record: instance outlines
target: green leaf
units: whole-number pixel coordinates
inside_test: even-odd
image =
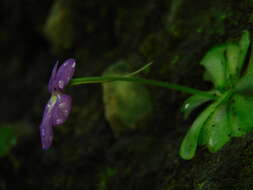
[[[179,154],[182,158],[187,160],[192,159],[195,154],[196,149],[198,144],[201,144],[201,138],[203,139],[202,141],[206,141],[207,137],[203,135],[202,130],[203,132],[202,128],[204,125],[216,110],[219,105],[219,107],[221,106],[228,101],[232,94],[232,91],[228,91],[222,95],[214,102],[205,109],[196,119],[193,123],[191,127],[188,131],[181,145]],[[212,146],[212,141],[211,144]],[[217,146],[216,144],[215,147]]]
[[[245,61],[245,60],[248,50],[250,43],[250,35],[248,31],[243,31],[243,33],[239,43],[240,50],[239,63],[239,72],[240,72],[243,65]]]
[[[227,107],[227,106],[223,104],[218,107],[203,127],[204,134],[203,135],[203,141],[207,143],[207,146],[210,152],[216,152],[221,149],[224,145],[226,143],[230,140],[231,130],[231,129],[228,122]]]
[[[208,51],[207,53],[201,61],[200,64],[204,66],[206,69],[211,78],[211,80],[214,84],[215,87],[219,88],[223,88],[225,85],[226,80],[225,79],[225,68],[226,62],[225,58],[224,53],[226,49],[226,45],[220,45],[222,46],[215,47]]]
[[[227,63],[227,79],[232,79],[233,82],[238,80],[238,79],[240,76],[241,70],[245,61],[245,60],[248,50],[250,43],[249,35],[248,31],[244,31],[240,40],[239,43],[227,43],[226,53]]]
[[[215,111],[216,107],[220,102],[221,101],[216,101],[207,107],[196,119],[193,123],[191,127],[184,138],[180,148],[180,152],[179,153],[182,158],[188,160],[193,158],[195,154],[198,143],[199,135],[202,127],[212,113]]]
[[[234,123],[238,123],[234,125],[234,131],[232,135],[238,137],[238,136],[242,136],[248,132],[253,129],[253,120],[251,112],[253,108],[253,96],[252,98],[253,92],[253,74],[252,72],[248,72],[242,77],[240,81],[236,84],[234,92],[235,94],[232,99],[231,102],[231,111],[230,115],[234,114]]]
[[[253,129],[253,118],[252,114],[253,106],[253,97],[238,95],[240,94],[235,94],[232,99],[233,103],[232,104],[234,111],[235,114],[238,118],[240,125],[240,130],[244,132],[248,132]]]
[[[239,46],[235,43],[228,43],[227,46],[226,50],[227,64],[227,75],[229,75],[229,77],[234,76],[238,74],[239,77],[238,69],[240,68],[239,61],[240,54],[240,50]]]
[[[231,136],[234,137],[240,137],[246,134],[246,131],[243,131],[241,128],[241,124],[237,116],[233,107],[234,106],[232,102],[233,101],[233,97],[232,99],[229,103],[227,113],[228,111],[228,120],[229,124],[228,125],[230,126],[231,130]]]
[[[205,96],[198,95],[194,95],[190,97],[184,102],[184,103],[182,107],[182,111],[184,112],[184,118],[186,119],[191,113],[194,109],[203,104],[213,99],[210,98]]]
[[[241,78],[237,84],[236,83],[235,90],[233,90],[237,93],[246,94],[253,94],[253,73],[247,73],[246,75]]]
[[[200,64],[204,66],[206,70],[205,76],[214,84],[216,90],[220,91],[220,97],[200,114],[196,119],[183,140],[180,149],[180,156],[184,159],[191,159],[194,155],[198,144],[201,145],[207,145],[210,152],[216,152],[222,148],[230,139],[232,137],[238,137],[243,135],[253,129],[253,118],[251,112],[253,109],[253,97],[248,96],[253,94],[253,73],[249,72],[238,82],[248,49],[250,44],[249,31],[244,31],[239,43],[227,43],[213,48],[206,53]],[[185,101],[183,109],[186,117],[191,113],[193,109],[207,101],[209,101],[198,96],[193,96]]]

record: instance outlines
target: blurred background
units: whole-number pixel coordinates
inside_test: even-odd
[[[125,1],[109,0],[105,1],[95,0],[49,0],[39,1],[27,0],[19,1],[0,0],[0,78],[3,83],[3,88],[0,95],[0,190],[31,189],[52,189],[123,190],[177,190],[196,189],[201,190],[252,189],[253,181],[253,155],[252,136],[234,140],[219,153],[212,154],[205,150],[200,150],[192,161],[183,161],[178,154],[179,145],[196,114],[185,121],[180,110],[183,102],[189,95],[165,89],[128,83],[109,83],[102,86],[98,84],[70,87],[65,91],[73,97],[72,111],[68,120],[61,126],[54,128],[54,144],[47,152],[41,149],[39,129],[44,107],[50,96],[47,86],[51,70],[58,59],[61,63],[72,56],[77,62],[75,77],[94,76],[111,73],[120,75],[134,71],[147,63],[152,62],[151,67],[139,75],[152,79],[172,82],[204,90],[209,89],[210,85],[202,80],[203,69],[198,63],[206,51],[212,46],[240,36],[242,31],[248,29],[252,34],[253,18],[253,0],[211,0],[207,1],[197,0],[151,0],[139,1],[131,0]]]

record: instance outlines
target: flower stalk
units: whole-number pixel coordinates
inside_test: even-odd
[[[140,77],[124,76],[102,76],[100,77],[86,77],[76,78],[72,79],[70,84],[73,86],[85,84],[102,83],[109,82],[122,81],[131,82],[135,82],[153,86],[155,86],[167,88],[183,92],[188,94],[199,95],[207,97],[214,99],[217,99],[217,96],[208,92],[200,90],[193,88],[188,87],[181,85],[170,83],[167,82],[154,80],[141,78]]]

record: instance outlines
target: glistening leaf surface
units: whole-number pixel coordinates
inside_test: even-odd
[[[184,118],[186,119],[191,113],[194,109],[208,101],[212,100],[211,98],[204,96],[198,95],[194,95],[192,96],[185,101],[182,107],[182,111],[184,112]]]
[[[203,128],[205,132],[204,135],[205,140],[203,141],[207,142],[207,146],[210,152],[216,152],[221,149],[224,145],[226,143],[230,140],[231,130],[228,121],[227,109],[226,104],[223,104],[219,106],[208,120]]]

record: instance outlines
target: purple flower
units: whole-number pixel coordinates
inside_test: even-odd
[[[71,97],[68,95],[63,93],[64,88],[69,82],[73,76],[75,68],[76,63],[74,59],[68,59],[58,68],[58,62],[56,63],[54,67],[49,81],[48,88],[49,92],[51,93],[51,97],[48,102],[45,108],[42,121],[40,126],[40,130],[42,147],[43,149],[47,149],[51,146],[53,138],[53,131],[52,127],[55,126],[59,125],[65,122],[69,115],[71,109],[72,101]]]

